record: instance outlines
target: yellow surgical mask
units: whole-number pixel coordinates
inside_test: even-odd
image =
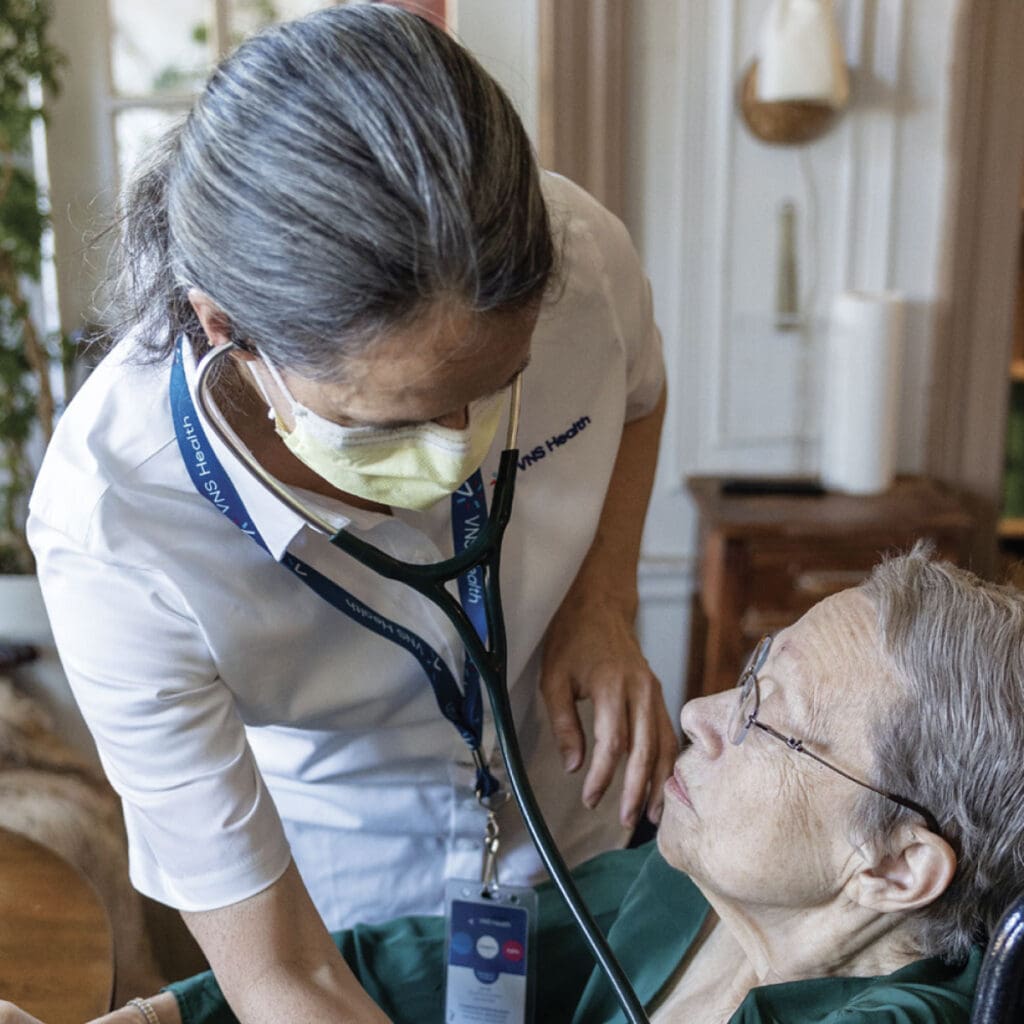
[[[295,400],[276,367],[264,357],[263,362],[290,405],[294,421],[293,430],[286,430],[258,376],[254,375],[265,397],[277,432],[291,452],[308,467],[339,490],[383,505],[422,511],[456,490],[483,462],[493,442],[501,418],[505,391],[469,404],[467,426],[462,429],[447,428],[431,421],[399,427],[344,426],[324,418]]]

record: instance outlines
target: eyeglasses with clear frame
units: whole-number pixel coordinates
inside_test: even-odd
[[[870,784],[850,774],[807,748],[802,740],[788,736],[759,719],[760,695],[758,675],[768,657],[773,637],[765,634],[759,641],[738,681],[738,699],[733,709],[728,728],[729,739],[735,745],[741,745],[753,726],[785,744],[792,751],[808,756],[822,765],[852,782],[920,815],[933,833],[942,837],[942,832],[934,815],[917,802]]]

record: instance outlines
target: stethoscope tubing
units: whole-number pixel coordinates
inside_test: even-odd
[[[316,530],[328,536],[331,543],[383,577],[406,584],[432,602],[452,624],[477,670],[491,705],[497,739],[505,763],[509,784],[535,848],[612,988],[629,1024],[649,1024],[649,1018],[617,959],[586,906],[546,824],[529,781],[515,729],[507,682],[507,638],[500,591],[500,561],[502,540],[511,515],[518,458],[517,440],[521,379],[515,379],[505,448],[501,454],[488,522],[475,541],[451,558],[428,564],[407,564],[385,553],[343,529],[337,530],[302,505],[293,493],[271,476],[247,449],[232,442],[218,412],[207,397],[205,383],[213,363],[236,347],[229,344],[209,351],[198,365],[196,393],[205,418],[222,442],[244,461],[259,481]],[[484,567],[484,598],[490,650],[484,645],[472,623],[445,584],[478,566]]]

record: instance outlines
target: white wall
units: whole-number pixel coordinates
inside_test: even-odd
[[[538,0],[517,0],[513,3],[503,0],[448,0],[450,7],[449,21],[458,40],[472,52],[486,69],[501,85],[512,100],[530,137],[536,142],[538,114],[537,100],[538,62]]]
[[[737,84],[754,51],[767,0],[640,0],[632,5],[626,219],[652,279],[657,315],[664,335],[671,399],[642,567],[642,628],[646,649],[674,704],[680,702],[689,600],[695,581],[695,518],[682,479],[694,473],[814,473],[818,471],[819,369],[830,296],[843,288],[899,289],[909,301],[898,468],[912,472],[924,466],[925,421],[946,167],[947,78],[956,0],[837,0],[836,9],[852,74],[852,106],[828,135],[803,148],[769,147],[748,134],[735,105]],[[797,203],[799,268],[802,292],[817,278],[804,332],[778,332],[773,325],[778,205],[787,198]]]

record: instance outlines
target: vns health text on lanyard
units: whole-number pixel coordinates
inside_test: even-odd
[[[335,582],[287,551],[280,562],[319,596],[355,622],[399,646],[416,658],[431,686],[441,713],[454,725],[477,758],[477,793],[488,810],[481,881],[449,880],[446,886],[447,950],[446,1023],[451,1024],[525,1024],[532,1019],[532,950],[536,916],[536,894],[528,887],[500,885],[497,869],[499,834],[493,806],[501,786],[479,757],[483,724],[482,692],[477,668],[466,655],[461,691],[446,663],[428,643],[412,631],[384,617]],[[177,339],[170,378],[170,403],[176,438],[186,468],[197,491],[263,549],[270,552],[208,440],[188,388],[183,361],[183,339]],[[487,503],[479,469],[451,495],[454,552],[464,551],[487,521]],[[481,639],[486,643],[487,627],[482,597],[482,567],[478,566],[458,578],[460,603]]]

